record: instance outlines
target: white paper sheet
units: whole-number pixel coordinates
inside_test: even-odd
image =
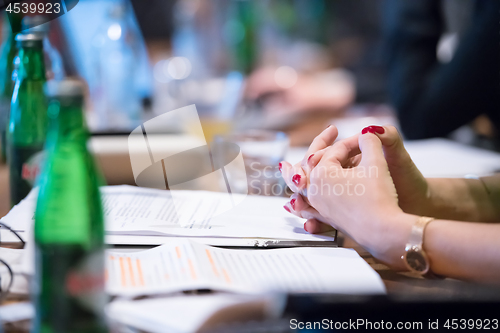
[[[188,295],[136,300],[117,300],[110,303],[106,309],[106,314],[113,320],[140,330],[153,333],[183,333],[203,331],[203,329],[222,323],[227,324],[234,320],[261,320],[267,318],[276,318],[281,314],[286,303],[285,295],[239,295],[222,293],[202,295]],[[218,322],[208,322],[213,317],[218,317]],[[237,305],[241,311],[231,312]]]
[[[362,294],[370,294],[385,293],[385,288],[379,275],[352,249],[332,248],[301,248],[266,250],[233,250],[216,248],[181,239],[176,239],[156,248],[138,252],[125,252],[109,251],[106,256],[107,264],[107,291],[112,294],[132,296],[165,293],[187,290],[208,289],[252,294],[266,292],[317,293]]]
[[[114,235],[133,235],[152,236],[157,235],[205,237],[258,238],[309,241],[323,240],[334,241],[333,233],[318,235],[308,234],[303,228],[304,220],[287,213],[283,208],[288,199],[284,198],[255,196],[237,197],[241,202],[233,208],[219,215],[212,215],[221,201],[219,196],[228,196],[223,193],[200,191],[175,191],[176,200],[187,208],[181,210],[192,214],[192,223],[180,223],[177,217],[178,211],[173,203],[170,191],[143,188],[123,185],[102,187],[101,192],[103,197],[106,226],[106,233]],[[34,212],[37,194],[35,190],[6,216],[1,219],[15,230],[22,231],[27,230],[34,222]],[[204,216],[212,216],[210,219],[201,219]],[[236,193],[232,196],[241,196]]]
[[[461,178],[469,174],[473,174],[481,177],[490,175],[500,170],[500,153],[494,152],[465,145],[446,139],[430,139],[426,140],[405,141],[405,147],[416,165],[425,177],[438,177]],[[307,152],[307,148],[300,147],[289,149],[286,160],[293,164],[299,162]]]
[[[33,319],[35,316],[35,310],[33,304],[29,302],[19,302],[17,303],[13,303],[0,306],[0,319],[2,323],[13,323]]]
[[[430,139],[405,142],[405,146],[416,165],[425,177],[442,177],[461,178],[469,174],[473,174],[481,177],[491,175],[496,172],[500,171],[500,154],[496,152],[464,145],[450,140],[442,139]]]

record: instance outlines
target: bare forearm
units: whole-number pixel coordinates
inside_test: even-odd
[[[495,176],[481,179],[459,179],[433,178],[427,179],[429,190],[428,199],[429,205],[426,210],[426,215],[432,216],[438,218],[463,221],[494,222],[500,222],[500,177]]]
[[[500,224],[493,224],[462,222],[443,220],[437,220],[430,223],[425,230],[424,241],[424,249],[427,253],[431,262],[431,268],[435,273],[449,277],[467,280],[479,281],[489,283],[500,283]]]

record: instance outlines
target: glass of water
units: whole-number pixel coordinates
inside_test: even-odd
[[[249,130],[232,134],[217,138],[217,141],[222,141],[234,143],[238,146],[242,154],[245,166],[246,174],[246,179],[239,179],[239,181],[233,181],[234,184],[240,184],[240,187],[248,187],[248,194],[271,196],[282,196],[286,190],[286,185],[282,179],[278,166],[279,162],[283,160],[289,146],[289,139],[287,135],[282,132],[259,130]]]

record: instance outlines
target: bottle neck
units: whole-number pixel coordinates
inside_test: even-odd
[[[17,42],[15,40],[15,35],[13,33],[9,33],[8,37],[7,38],[7,42],[9,46],[9,50],[16,50],[17,48]]]
[[[5,22],[8,27],[8,28],[12,33],[14,35],[21,31],[22,27],[22,21],[23,17],[24,17],[22,13],[18,13],[10,12],[11,13],[5,15],[4,18]]]
[[[79,143],[85,145],[88,138],[88,132],[85,125],[81,98],[74,98],[68,99],[65,98],[52,101],[49,105],[48,112],[51,123],[50,136],[54,143],[69,142]]]
[[[43,49],[40,42],[40,46],[21,47],[19,54],[20,60],[20,64],[18,74],[18,80],[28,79],[31,80],[39,80],[44,81],[46,80],[44,58]]]
[[[3,99],[6,103],[10,103],[12,96],[14,85],[12,81],[12,73],[14,69],[14,60],[17,53],[17,47],[15,37],[11,32],[6,41],[4,53],[5,59],[3,59],[4,63],[0,64],[1,67],[0,72],[3,75],[0,78],[0,99]]]

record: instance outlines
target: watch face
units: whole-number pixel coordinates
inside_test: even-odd
[[[410,249],[406,254],[406,261],[409,267],[414,271],[420,274],[424,274],[428,271],[429,267],[428,261],[424,254],[420,251],[414,249]]]

